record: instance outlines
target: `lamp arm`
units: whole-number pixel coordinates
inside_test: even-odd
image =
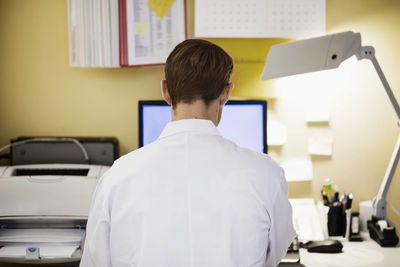
[[[391,182],[393,178],[400,158],[400,134],[399,136],[393,152],[388,166],[384,177],[381,184],[380,188],[376,197],[373,201],[373,215],[377,217],[382,219],[386,217],[386,208],[387,204],[386,201],[386,197],[390,187]]]
[[[388,166],[384,177],[377,195],[373,202],[373,215],[383,220],[386,216],[386,209],[387,203],[386,199],[390,186],[392,180],[394,176],[400,157],[400,134],[399,136],[393,152]],[[358,59],[370,59],[382,83],[392,105],[397,116],[397,123],[400,127],[400,109],[399,105],[379,64],[375,56],[374,48],[370,46],[361,47],[360,51],[356,55]]]
[[[400,108],[398,103],[395,97],[393,92],[390,87],[384,75],[376,58],[377,57],[373,57],[371,60],[381,80],[387,94],[397,115],[398,122],[397,120],[397,122],[400,127]]]
[[[391,103],[397,116],[397,123],[399,127],[400,125],[400,107],[397,101],[381,68],[375,56],[375,51],[373,47],[371,46],[364,46],[366,47],[361,47],[360,51],[356,54],[358,60],[365,59],[370,59],[382,83]]]

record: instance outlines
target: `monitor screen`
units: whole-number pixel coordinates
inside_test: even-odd
[[[218,128],[222,136],[234,142],[241,147],[248,148],[255,151],[267,153],[266,119],[267,101],[259,100],[231,100],[224,106],[221,119]],[[153,101],[139,101],[139,148],[156,140],[163,130],[167,123],[171,121],[171,107],[163,101]]]

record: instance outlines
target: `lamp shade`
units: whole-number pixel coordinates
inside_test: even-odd
[[[315,38],[298,41],[285,43],[272,46],[268,55],[264,68],[262,79],[265,80],[292,75],[331,69],[336,68],[345,60],[359,52],[361,48],[361,38],[360,33],[356,33],[349,31]]]

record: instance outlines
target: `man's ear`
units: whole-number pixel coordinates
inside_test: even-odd
[[[170,95],[168,91],[166,80],[161,80],[161,85],[160,83],[161,89],[161,93],[164,100],[170,105],[171,105],[172,101]]]
[[[220,97],[220,104],[221,106],[225,104],[226,104],[227,100],[228,101],[232,91],[234,87],[234,85],[233,83],[229,83],[223,90],[223,91]]]

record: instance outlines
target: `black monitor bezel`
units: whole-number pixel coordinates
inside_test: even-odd
[[[268,153],[267,136],[267,101],[265,100],[229,100],[226,105],[232,105],[255,104],[261,104],[263,107],[263,143],[263,147],[264,147],[263,151],[266,155]],[[165,101],[161,100],[139,100],[138,103],[138,120],[139,126],[138,130],[139,142],[139,148],[144,146],[143,145],[143,107],[146,106],[150,105],[159,106],[169,106]]]

